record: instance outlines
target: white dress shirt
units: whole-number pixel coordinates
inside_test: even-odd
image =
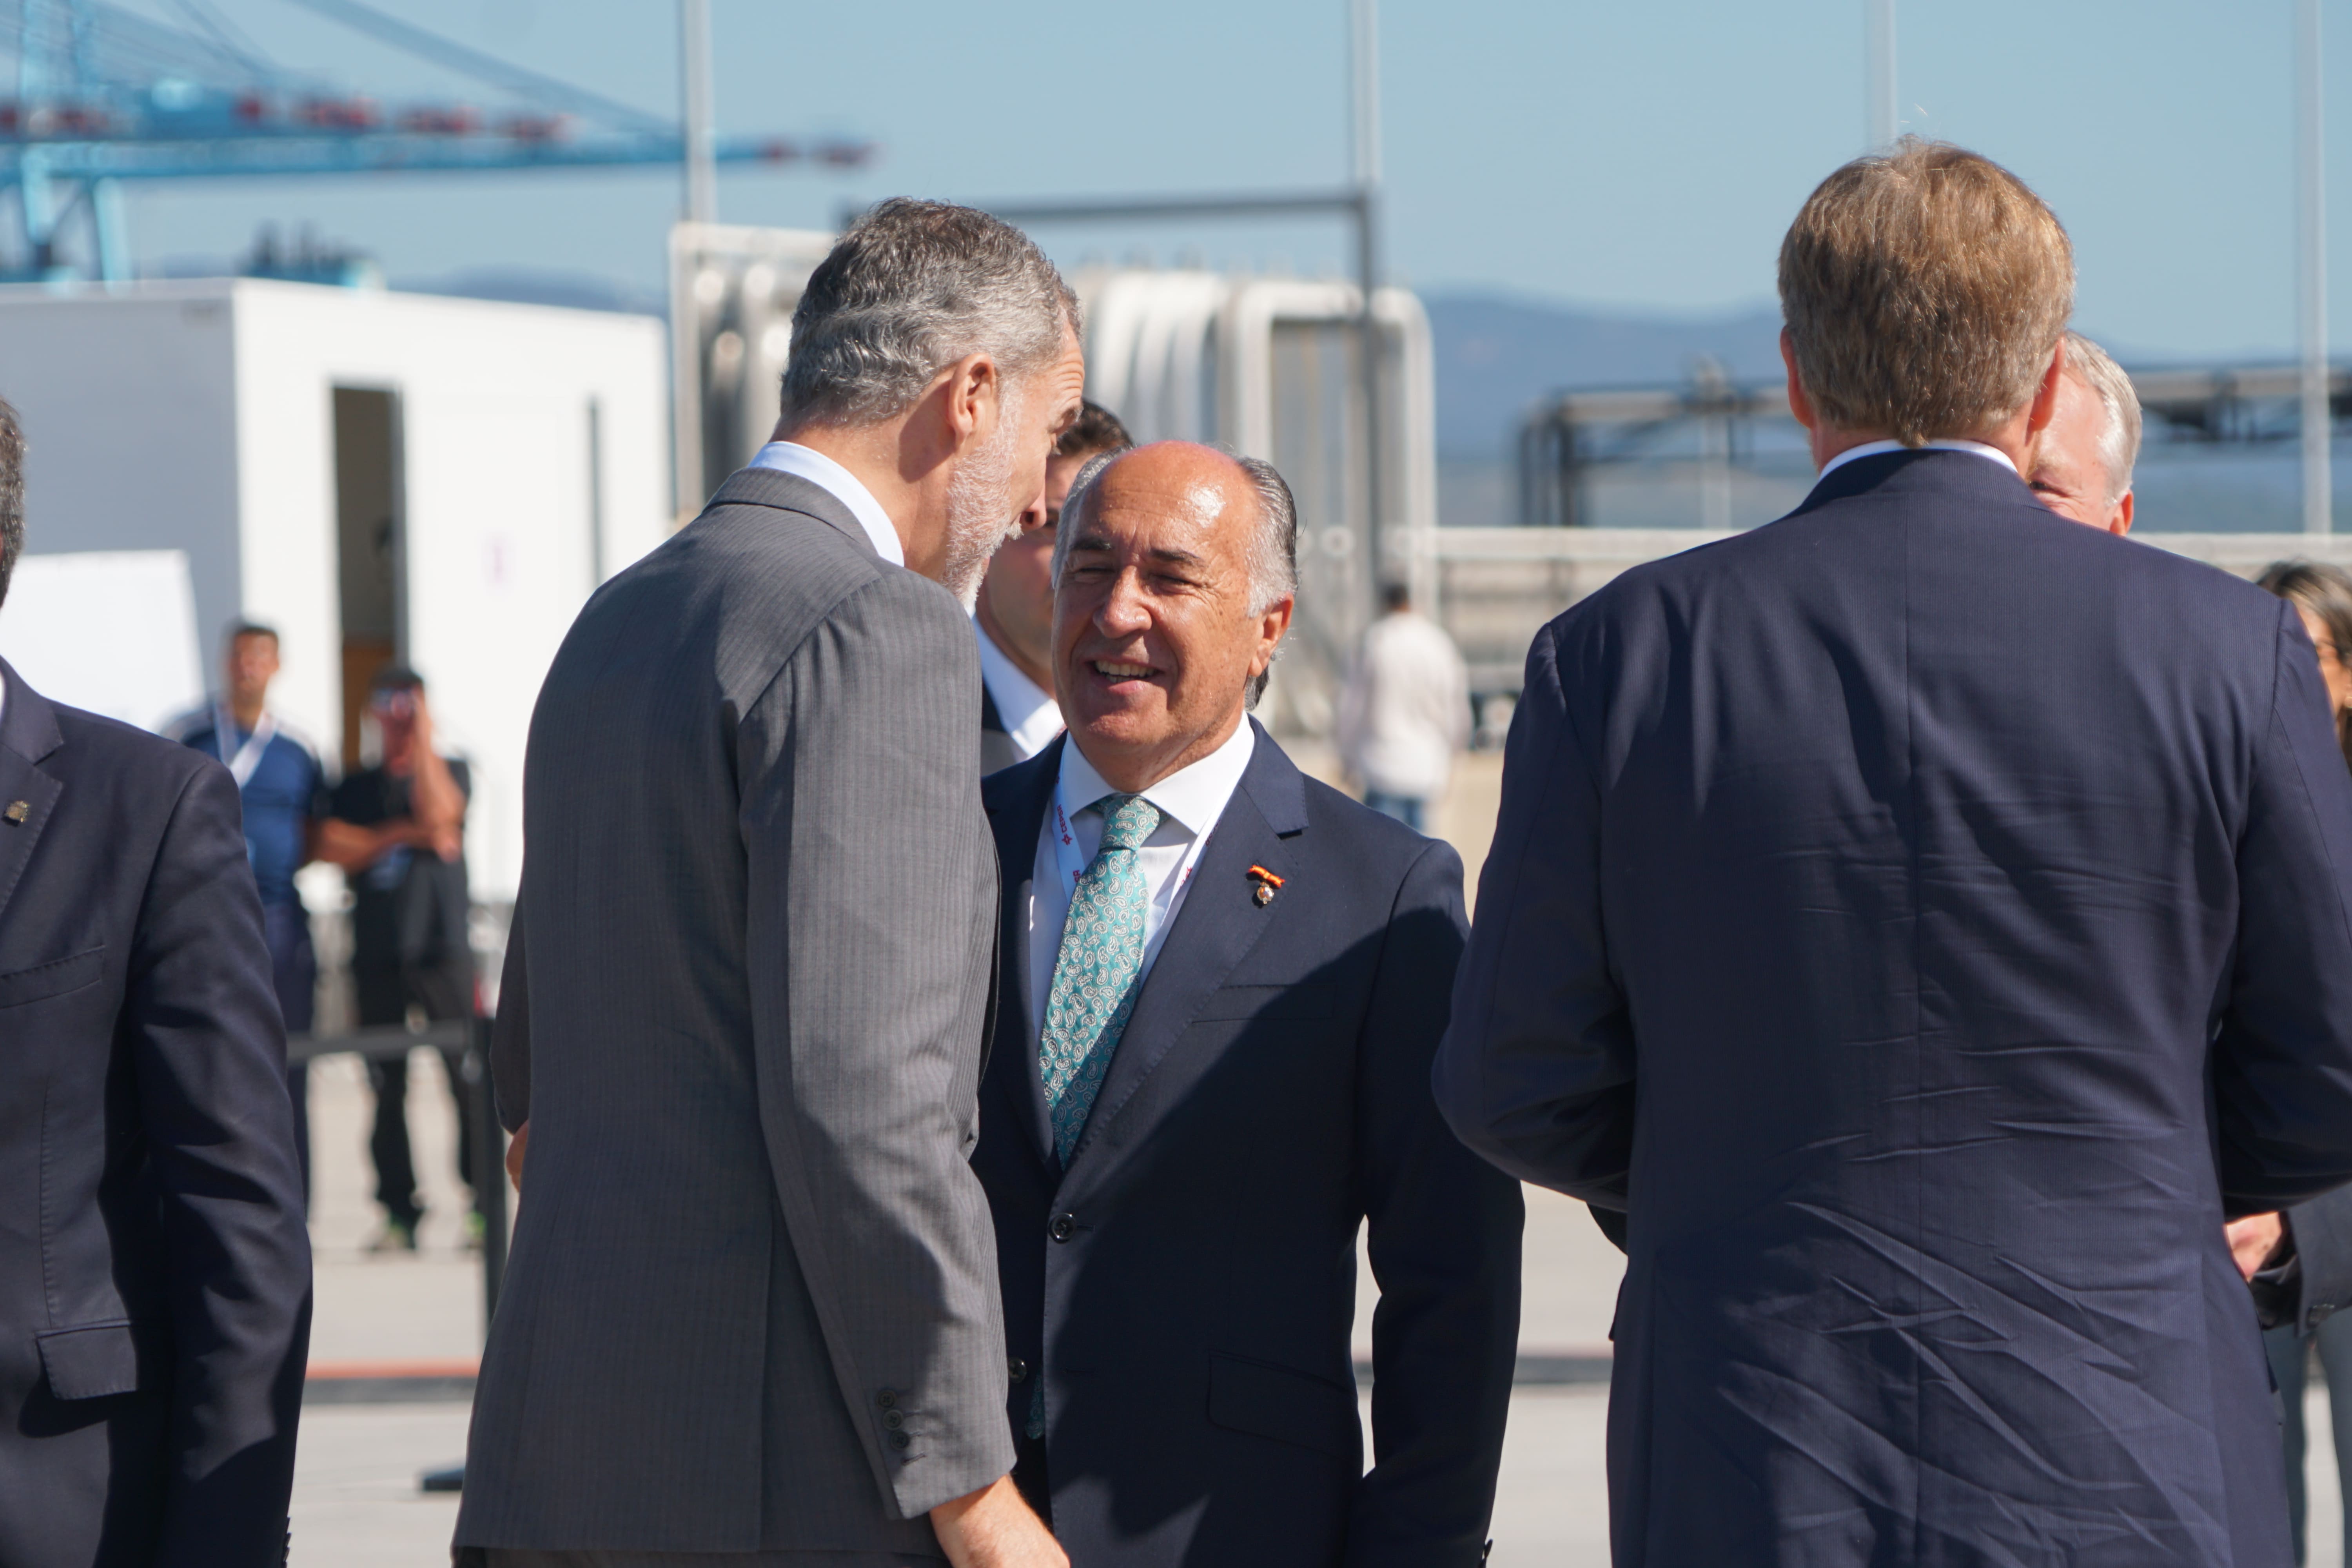
[[[748,466],[794,475],[814,484],[842,502],[868,536],[880,558],[894,565],[905,566],[904,548],[892,521],[864,484],[845,468],[818,451],[793,442],[771,441],[759,449]]]
[[[1925,450],[1945,450],[1968,452],[1992,460],[2015,474],[2017,466],[2007,454],[1987,444],[1958,438],[1927,440],[1916,448],[1891,438],[1866,442],[1841,452],[1821,467],[1816,480],[1847,463],[1869,457],[1893,452]]]
[[[1039,687],[994,641],[975,617],[973,623],[983,681],[1008,737],[1024,762],[1037,755],[1065,728],[1059,707],[1053,694]]]
[[[1216,750],[1139,793],[1162,813],[1162,819],[1137,855],[1149,893],[1145,917],[1145,948],[1137,983],[1150,972],[1205,845],[1244,773],[1254,748],[1254,728],[1245,716],[1232,737]],[[1058,837],[1066,828],[1079,872],[1091,863],[1101,843],[1105,815],[1095,804],[1115,793],[1071,742],[1062,748],[1056,789],[1042,825],[1028,902],[1028,1010],[1034,1030],[1041,1034],[1058,950],[1076,882],[1067,871]]]

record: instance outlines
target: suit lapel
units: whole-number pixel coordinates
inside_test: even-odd
[[[1000,961],[998,1020],[988,1075],[1008,1110],[1028,1136],[1034,1152],[1049,1171],[1058,1168],[1039,1068],[1034,1007],[1030,994],[1027,921],[1040,830],[1058,772],[1061,740],[1057,740],[1029,763],[997,775],[1005,787],[989,813],[998,852],[1003,892],[998,948]]]
[[[1161,1066],[1209,998],[1286,913],[1288,906],[1278,897],[1261,906],[1248,868],[1258,865],[1287,881],[1298,868],[1299,858],[1290,842],[1306,827],[1303,783],[1294,765],[1260,728],[1250,763],[1213,831],[1166,942],[1147,977],[1073,1159],[1065,1185],[1113,1157],[1103,1149],[1114,1127],[1120,1145],[1131,1142],[1134,1129],[1118,1128],[1118,1120],[1138,1089]]]
[[[5,708],[0,708],[0,920],[5,920],[7,907],[62,792],[62,782],[36,764],[63,744],[50,705],[4,661],[0,661],[0,679],[5,681]],[[18,803],[25,806],[20,820],[16,819]]]

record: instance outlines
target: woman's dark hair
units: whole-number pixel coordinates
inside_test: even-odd
[[[2305,560],[2274,563],[2258,578],[2258,585],[2314,616],[2324,628],[2337,660],[2352,669],[2352,574],[2334,564]],[[2335,715],[2340,745],[2352,766],[2352,712]]]

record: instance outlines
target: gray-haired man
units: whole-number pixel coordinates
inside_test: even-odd
[[[2097,343],[2071,330],[2063,335],[2064,368],[2053,416],[2035,442],[2025,471],[2030,487],[2046,508],[2068,519],[2122,536],[2129,532],[2134,514],[2133,473],[2141,442],[2143,416],[2130,378]]]
[[[1012,519],[1039,493],[1055,437],[1077,414],[1083,378],[1075,300],[1048,261],[1019,233],[973,210],[897,199],[859,221],[814,275],[796,313],[778,436],[681,533],[595,594],[557,656],[534,713],[525,789],[530,845],[504,984],[496,1065],[502,1116],[530,1152],[510,1271],[482,1365],[457,1542],[494,1564],[913,1564],[1062,1565],[1063,1556],[1006,1479],[1015,1457],[1002,1417],[1008,1380],[987,1203],[971,1169],[996,883],[971,757],[981,679],[961,607]]]

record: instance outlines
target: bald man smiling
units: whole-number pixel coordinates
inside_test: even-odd
[[[1053,677],[1068,734],[982,785],[1003,869],[1000,1005],[975,1159],[996,1220],[1019,1483],[1076,1563],[1091,1568],[1286,1568],[1386,1563],[1467,1568],[1482,1560],[1515,1358],[1522,1208],[1517,1185],[1472,1159],[1439,1121],[1428,1079],[1466,928],[1454,850],[1303,776],[1248,712],[1288,626],[1296,591],[1294,506],[1273,468],[1196,446],[1166,442],[1097,461],[1075,484],[1056,536]],[[1381,1296],[1374,1327],[1374,1464],[1364,1470],[1350,1350],[1357,1232],[1364,1222]]]

